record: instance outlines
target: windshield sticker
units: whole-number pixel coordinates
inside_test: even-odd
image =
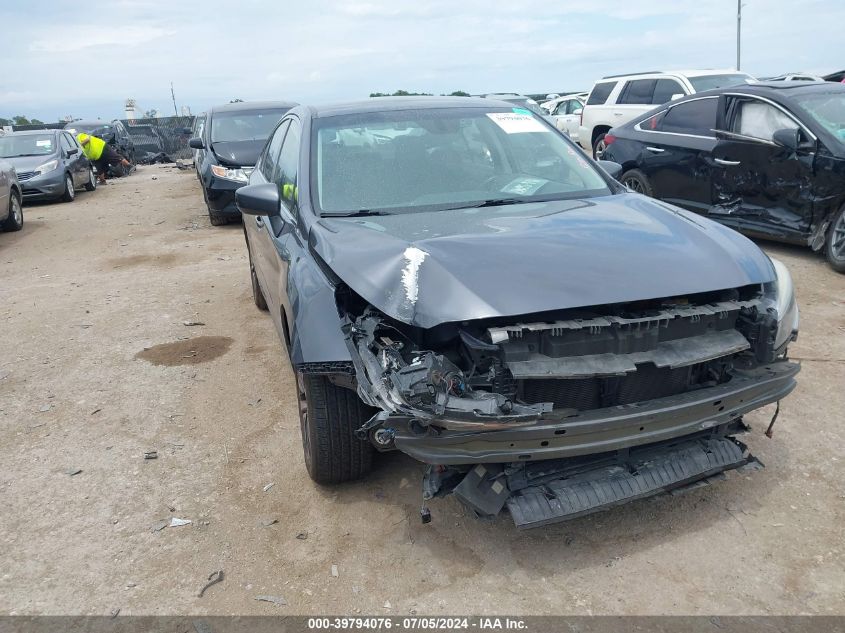
[[[527,109],[514,107],[513,109],[512,107],[512,112],[513,112],[517,114],[532,115],[531,111]]]
[[[535,193],[544,185],[550,181],[538,178],[527,178],[519,178],[512,181],[500,190],[505,193],[527,196]]]
[[[507,134],[538,132],[550,132],[551,130],[545,127],[541,122],[530,115],[513,113],[487,113],[487,116],[503,130]]]
[[[50,148],[52,144],[51,140],[47,139],[48,140],[36,140],[36,146],[39,147]]]

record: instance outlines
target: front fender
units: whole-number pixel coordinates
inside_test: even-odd
[[[336,287],[320,269],[313,256],[306,254],[291,262],[288,271],[288,295],[290,303],[290,314],[285,315],[290,337],[290,359],[295,369],[321,373],[334,373],[319,370],[318,364],[328,368],[339,362],[338,371],[352,371],[351,357],[341,329],[342,322],[335,296]]]

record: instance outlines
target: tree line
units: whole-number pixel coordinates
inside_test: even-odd
[[[0,117],[0,127],[5,126],[20,125],[18,126],[27,125],[44,125],[44,122],[36,118],[30,119],[22,115],[18,115],[11,118],[12,119]]]
[[[433,93],[415,92],[411,92],[404,90],[398,90],[392,93],[373,92],[368,95],[371,97],[400,96],[433,96]],[[464,91],[458,90],[447,94],[443,93],[439,96],[455,96],[468,97],[472,95]]]

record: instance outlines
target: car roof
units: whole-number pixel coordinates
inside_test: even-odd
[[[312,117],[316,118],[358,113],[398,111],[412,109],[461,108],[473,107],[478,108],[489,107],[498,100],[503,108],[511,105],[495,98],[471,97],[406,96],[408,97],[379,97],[356,101],[314,106],[309,106]]]
[[[114,124],[114,120],[80,120],[78,121],[69,122],[64,125],[65,129],[70,128],[77,126],[92,126],[90,127],[108,125],[110,126]]]
[[[212,115],[216,113],[224,112],[243,111],[273,109],[289,109],[299,104],[291,101],[253,101],[251,102],[243,102],[229,103],[216,106],[209,109],[208,113]]]
[[[657,70],[605,76],[599,81],[608,80],[618,80],[633,77],[639,77],[647,75],[663,75],[672,76],[695,77],[730,74],[735,74],[751,76],[747,73],[733,69],[681,69],[679,70]]]
[[[715,94],[721,94],[725,92],[739,92],[766,95],[777,94],[790,95],[817,92],[845,91],[845,85],[829,82],[821,82],[799,81],[795,82],[785,81],[770,81],[766,82],[757,82],[750,84],[741,84],[734,86],[729,86],[709,91],[698,93],[698,95]]]
[[[6,133],[6,136],[15,136],[30,135],[50,133],[57,133],[65,131],[63,130],[49,129],[45,128],[44,129],[32,130],[24,130],[14,131],[10,133]]]

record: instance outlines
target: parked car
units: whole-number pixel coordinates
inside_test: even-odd
[[[191,138],[202,138],[207,116],[207,113],[203,112],[195,117],[191,131]],[[200,149],[194,149],[193,154],[194,164],[196,172],[197,178],[201,180],[200,167],[202,160],[204,150]]]
[[[14,166],[0,158],[0,228],[4,231],[20,231],[23,225],[22,196],[20,186],[18,182]],[[5,135],[0,135],[1,142]]]
[[[96,187],[97,181],[93,167],[82,151],[75,137],[70,132],[62,130],[36,130],[15,132],[0,137],[0,159],[9,162],[15,167],[22,194],[23,200],[46,200],[59,199],[66,202],[71,202],[75,199],[76,189],[84,187],[88,191],[93,191]]]
[[[115,119],[109,122],[99,120],[93,121],[76,121],[65,124],[65,129],[71,132],[74,137],[81,133],[85,133],[99,137],[108,143],[131,163],[137,163],[137,158],[135,144],[125,125],[119,120]],[[113,175],[126,175],[122,173]]]
[[[241,217],[235,203],[234,192],[247,182],[256,160],[270,133],[285,113],[296,104],[292,102],[238,102],[215,107],[208,111],[206,123],[200,135],[188,141],[190,147],[201,152],[201,161],[198,167],[204,197],[212,225],[222,225]]]
[[[755,80],[749,75],[731,70],[707,70],[703,71],[679,71],[651,72],[604,77],[593,86],[582,112],[579,130],[579,143],[585,149],[592,152],[595,158],[601,158],[605,147],[604,136],[610,129],[621,125],[659,105],[690,94],[716,88],[747,83]]]
[[[788,271],[743,236],[719,224],[628,191],[611,177],[620,166],[594,164],[568,139],[532,113],[516,112],[507,104],[476,98],[374,98],[336,106],[292,108],[273,132],[246,186],[235,192],[244,223],[254,301],[271,316],[295,369],[306,468],[314,480],[325,485],[355,479],[369,471],[376,451],[397,449],[429,465],[423,483],[423,498],[451,492],[480,515],[494,515],[506,506],[519,526],[530,527],[568,518],[699,481],[725,470],[758,464],[734,437],[745,430],[742,415],[784,397],[794,388],[798,365],[787,360],[786,351],[798,328],[798,312]],[[373,143],[346,143],[346,139],[375,138]]]
[[[805,73],[787,73],[781,75],[765,78],[759,78],[759,81],[765,82],[776,81],[826,81],[822,77]]]
[[[548,114],[541,108],[536,100],[526,96],[513,93],[490,93],[482,96],[485,98],[508,102],[518,107],[529,110],[534,113],[547,118]]]
[[[578,142],[580,127],[581,115],[586,100],[573,95],[560,97],[552,102],[549,113],[556,127],[560,130],[568,135],[573,141]]]
[[[622,182],[635,190],[707,216],[748,235],[810,246],[816,251],[824,248],[828,261],[838,272],[845,272],[845,86],[824,82],[771,82],[706,92],[675,102],[612,130],[605,138],[607,149],[604,156],[623,165]]]

